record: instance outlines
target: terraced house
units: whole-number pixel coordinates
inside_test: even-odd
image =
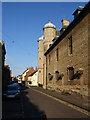
[[[89,66],[88,55],[88,51],[89,33],[89,28],[90,22],[89,24],[90,12],[90,1],[84,8],[79,6],[74,12],[73,15],[74,15],[74,19],[69,25],[69,20],[63,19],[62,22],[62,28],[60,31],[60,36],[57,38],[55,35],[53,40],[52,38],[52,41],[55,41],[51,44],[48,45],[50,46],[44,53],[45,62],[46,67],[44,68],[43,66],[43,76],[46,75],[44,79],[43,80],[43,86],[48,89],[52,89],[60,91],[66,91],[70,93],[76,93],[80,94],[84,96],[84,95],[88,96],[88,70]]]

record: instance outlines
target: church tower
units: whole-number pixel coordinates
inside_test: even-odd
[[[38,85],[41,87],[43,84],[43,36],[39,38],[38,43]]]
[[[56,29],[55,25],[52,24],[50,20],[49,19],[49,23],[45,25],[43,29],[44,31],[44,38],[43,43],[44,53],[47,51],[53,42],[54,37],[55,39],[56,33]],[[46,89],[46,58],[47,57],[43,56],[43,88]]]
[[[43,27],[44,35],[43,33],[42,37],[39,38],[38,43],[38,82],[39,86],[43,86],[43,88],[46,88],[46,56],[45,58],[44,54],[49,48],[53,42],[53,40],[56,36],[56,29],[55,25],[52,24],[50,20],[49,19],[49,23],[45,24],[44,29]]]
[[[47,50],[53,42],[52,40],[55,38],[56,34],[56,29],[55,25],[52,24],[50,20],[49,19],[49,23],[47,25],[46,23],[43,29],[44,33],[44,39],[43,43],[44,47],[44,52],[48,51]]]

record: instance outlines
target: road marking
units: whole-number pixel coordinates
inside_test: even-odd
[[[88,116],[90,116],[90,112],[81,108],[71,104],[65,101],[59,99],[47,94],[42,92],[38,90],[32,89],[34,91],[38,92],[47,96],[55,100],[68,106],[69,107],[70,107],[78,111],[87,115]]]

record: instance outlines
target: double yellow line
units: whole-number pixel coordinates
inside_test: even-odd
[[[88,116],[90,116],[90,112],[81,108],[71,104],[65,101],[59,99],[47,94],[42,92],[38,90],[32,89],[31,87],[32,90],[45,95],[55,100],[68,106],[69,107],[74,109],[78,111],[87,115]]]

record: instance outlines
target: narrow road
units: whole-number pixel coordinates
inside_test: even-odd
[[[8,119],[19,118],[23,118],[23,105],[22,107],[23,103],[22,105],[22,99],[12,99],[8,100],[4,100],[2,103],[2,117],[3,119],[1,120]]]
[[[72,108],[68,107],[68,106],[61,103],[60,102],[53,99],[39,92],[35,91],[35,90],[34,86],[33,88],[28,88],[23,90],[23,110],[24,118],[29,118],[34,117],[39,118],[37,117],[42,118],[46,118],[44,117],[49,118],[88,118],[88,116]]]

